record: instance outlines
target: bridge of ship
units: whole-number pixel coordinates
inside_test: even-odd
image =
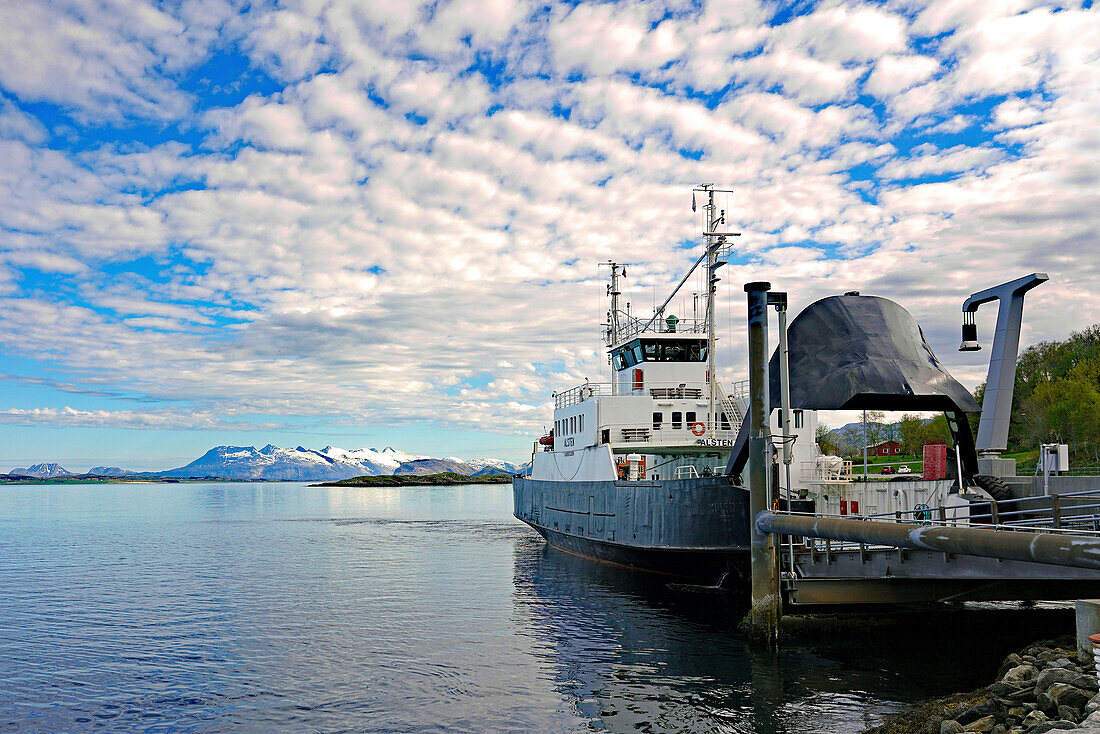
[[[809,523],[820,519],[818,537],[778,533],[781,583],[787,601],[793,605],[833,605],[910,602],[1089,598],[1100,596],[1100,491],[1091,491],[931,507],[887,514],[845,517],[778,510],[768,513],[776,523]],[[955,529],[966,529],[970,538],[963,546],[944,544],[941,551],[927,548],[937,544],[936,536],[948,536]],[[1042,546],[1048,550],[1024,561],[1018,552],[1005,552],[1006,546]],[[885,537],[884,531],[892,531],[896,541],[883,545],[870,540]],[[933,538],[931,542],[908,542],[915,537]],[[951,551],[961,547],[984,555]]]
[[[617,418],[606,419],[602,410],[593,439],[594,443],[609,444],[616,454],[643,451],[670,454],[692,454],[714,449],[728,450],[733,447],[744,418],[743,406],[747,389],[747,381],[734,382],[728,389],[719,381],[714,384],[715,400],[713,417],[709,415],[711,386],[710,382],[671,381],[647,383],[634,389],[625,389],[610,382],[586,382],[554,394],[555,416],[565,409],[580,406],[590,401],[629,398],[628,407],[614,411]],[[575,448],[565,444],[564,449]]]

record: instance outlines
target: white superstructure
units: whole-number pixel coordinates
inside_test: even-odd
[[[708,185],[701,190],[707,193],[705,251],[666,301],[648,319],[639,318],[620,308],[622,265],[610,261],[610,303],[604,339],[609,355],[610,379],[606,382],[588,382],[556,393],[552,432],[538,443],[532,457],[531,479],[564,481],[680,479],[724,473],[746,411],[747,380],[727,386],[715,380],[715,334],[714,301],[717,270],[725,264],[730,250],[727,239],[737,233],[716,231],[726,218],[714,208],[714,189]],[[664,312],[677,291],[700,264],[710,286],[706,293],[706,312],[702,318],[680,319]],[[816,415],[809,411],[793,411],[788,434],[792,443],[795,467],[815,462],[820,453],[815,445]],[[773,429],[780,437],[783,433],[778,411],[773,418]],[[796,470],[792,482],[802,478]]]

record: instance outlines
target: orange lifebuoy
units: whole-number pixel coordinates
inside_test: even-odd
[[[693,434],[697,436],[702,436],[706,431],[706,427],[704,423],[700,422],[696,422],[691,425],[690,429]]]

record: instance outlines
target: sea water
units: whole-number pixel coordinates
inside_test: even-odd
[[[737,627],[744,600],[712,589],[676,585],[663,578],[602,565],[559,553],[511,516],[511,489],[508,485],[414,488],[324,488],[295,483],[212,483],[0,486],[0,731],[221,732],[858,732],[917,699],[986,684],[1018,633],[990,635],[988,621],[949,615],[941,625],[918,612],[919,630],[890,620],[891,611],[806,632],[772,653],[750,649]]]

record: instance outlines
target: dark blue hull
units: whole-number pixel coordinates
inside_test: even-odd
[[[515,516],[535,528],[553,547],[587,558],[708,583],[738,580],[746,576],[749,543],[748,494],[743,488],[733,486],[725,476],[677,480],[633,482],[592,481],[580,482],[543,481],[520,477],[513,482]]]

